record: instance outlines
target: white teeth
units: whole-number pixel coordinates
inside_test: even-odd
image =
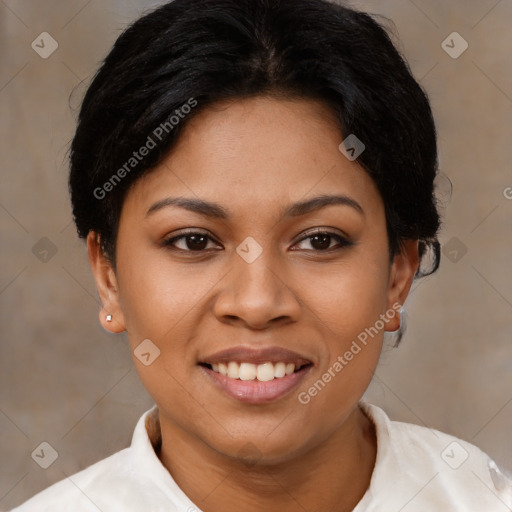
[[[227,368],[227,376],[230,378],[234,379],[238,379],[239,377],[240,366],[235,362],[229,362]]]
[[[257,374],[256,376],[257,380],[264,382],[270,381],[274,379],[275,375],[274,365],[273,364],[269,362],[270,363],[266,363],[258,365],[257,370]]]
[[[263,363],[258,365],[245,362],[239,363],[235,361],[231,361],[228,363],[213,363],[211,366],[213,371],[233,379],[239,379],[245,381],[250,381],[255,379],[261,382],[267,382],[277,378],[281,378],[295,373],[295,364],[280,362],[274,364],[270,362]]]
[[[239,367],[239,376],[240,380],[254,380],[257,374],[257,369],[256,365],[249,363],[241,363]],[[238,364],[236,363],[231,363],[230,361],[229,365],[234,364],[238,366]]]
[[[286,373],[285,370],[286,366],[285,363],[281,362],[277,363],[276,363],[274,367],[275,373],[275,377],[278,378],[284,377]]]

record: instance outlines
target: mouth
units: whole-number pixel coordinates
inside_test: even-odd
[[[248,362],[231,361],[208,364],[209,363],[200,363],[200,365],[216,373],[234,380],[249,381],[268,382],[277,379],[281,379],[298,372],[313,364],[311,363],[299,363],[279,361],[275,362],[268,361],[261,364],[256,364]]]
[[[292,391],[312,368],[315,364],[305,357],[282,348],[272,348],[255,350],[242,347],[238,347],[215,354],[198,363],[212,383],[229,396],[239,401],[255,404],[267,403],[275,401]]]

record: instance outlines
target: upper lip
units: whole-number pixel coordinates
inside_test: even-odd
[[[278,363],[276,362],[293,363],[298,367],[313,363],[310,359],[296,352],[280,347],[264,347],[258,348],[243,346],[236,346],[220,351],[203,358],[200,362],[206,364],[220,363],[233,361],[240,362],[246,362],[254,364],[262,364],[267,362]]]

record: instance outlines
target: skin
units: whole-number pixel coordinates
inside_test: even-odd
[[[311,387],[363,331],[397,303],[404,304],[418,265],[417,240],[406,241],[403,250],[390,263],[383,202],[373,181],[356,162],[351,162],[337,149],[344,137],[327,107],[313,100],[287,100],[258,97],[228,102],[204,109],[188,122],[176,146],[160,166],[136,182],[127,195],[121,213],[114,270],[99,248],[98,237],[92,231],[88,238],[89,257],[104,309],[99,316],[103,326],[112,332],[127,331],[132,351],[145,339],[150,339],[162,353],[149,367],[133,357],[142,382],[158,406],[162,436],[161,461],[185,493],[205,512],[258,511],[351,511],[368,489],[376,455],[375,427],[358,406],[378,364],[384,332],[399,329],[398,314],[306,406],[298,402],[297,393]],[[274,402],[256,405],[239,402],[213,386],[198,363],[207,356],[233,346],[282,346],[306,356],[314,363],[297,389]],[[217,202],[230,213],[227,219],[212,218],[175,206],[162,207],[147,215],[152,205],[166,198],[179,196]],[[348,205],[333,204],[297,217],[280,217],[290,204],[324,194],[346,195],[359,204],[363,213]],[[191,227],[212,237],[199,252],[183,238],[166,247],[163,242],[179,235]],[[250,235],[261,245],[262,255],[249,264],[235,250]],[[336,238],[319,241],[307,237],[316,228],[350,238],[352,245],[340,246]],[[107,313],[113,314],[113,323],[104,320]]]

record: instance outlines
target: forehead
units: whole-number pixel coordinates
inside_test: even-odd
[[[174,148],[159,166],[137,181],[125,200],[132,206],[142,208],[169,195],[202,198],[225,204],[230,211],[259,211],[315,195],[339,193],[352,196],[368,210],[381,211],[380,196],[371,178],[356,162],[349,161],[339,150],[343,135],[335,118],[328,106],[318,101],[300,99],[288,100],[260,97],[215,104],[197,113],[185,126]]]

